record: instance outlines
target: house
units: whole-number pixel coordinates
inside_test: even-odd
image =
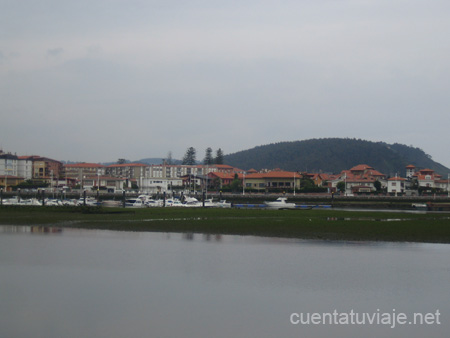
[[[382,188],[387,187],[386,175],[383,174],[368,165],[364,164],[360,164],[348,170],[344,170],[336,177],[332,180],[331,184],[332,188],[336,188],[339,182],[345,182],[345,194],[366,193],[370,193],[376,191],[375,182],[378,181],[380,182]]]
[[[258,173],[250,174],[243,176],[243,180],[245,187],[251,189],[259,191],[266,191],[266,189],[277,190],[282,191],[288,189],[300,189],[300,183],[301,175],[296,172],[291,172],[279,170],[275,170],[263,173]]]
[[[441,180],[442,176],[438,174],[435,173],[434,170],[428,169],[422,169],[414,173],[413,178],[414,179],[416,179],[419,187],[432,188],[436,188],[436,181]]]
[[[208,179],[211,185],[215,186],[221,189],[225,186],[230,185],[233,180],[235,179],[235,175],[237,175],[237,177],[241,182],[243,179],[243,174],[239,173],[230,173],[216,172],[212,172],[208,174]]]
[[[393,193],[397,194],[399,193],[403,194],[406,190],[406,183],[407,179],[406,178],[398,177],[393,177],[388,179],[387,190],[388,193]]]

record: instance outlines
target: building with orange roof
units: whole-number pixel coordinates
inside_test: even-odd
[[[360,164],[348,170],[344,170],[336,177],[332,180],[331,185],[334,190],[339,182],[344,182],[346,187],[345,194],[366,193],[370,193],[376,191],[375,184],[376,180],[380,182],[382,188],[387,188],[387,183],[386,176],[367,164]]]
[[[94,176],[99,174],[103,176],[105,173],[105,166],[97,163],[88,163],[82,162],[84,163],[66,164],[64,166],[65,178],[71,178],[80,180],[84,177],[89,176]]]
[[[274,190],[279,190],[281,191],[289,189],[300,189],[300,185],[301,175],[296,172],[291,172],[279,170],[268,171],[270,172],[260,173],[256,173],[245,175],[243,178],[244,183],[246,188],[259,191]]]

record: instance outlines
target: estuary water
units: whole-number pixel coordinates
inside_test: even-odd
[[[321,337],[447,337],[450,330],[450,245],[435,244],[313,241],[239,236],[123,232],[16,226],[0,226],[0,337],[190,337],[194,338],[209,337]],[[353,323],[357,319],[366,323]],[[394,318],[400,319],[401,325]]]

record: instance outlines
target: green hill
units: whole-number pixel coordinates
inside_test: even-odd
[[[280,168],[284,170],[297,171],[319,172],[338,173],[359,164],[366,164],[387,175],[393,176],[397,173],[400,177],[405,175],[405,166],[412,164],[419,168],[430,168],[443,175],[447,175],[449,169],[439,163],[433,161],[429,155],[419,148],[398,144],[389,144],[382,142],[374,142],[357,139],[339,138],[328,138],[324,139],[313,139],[301,141],[283,142],[265,145],[227,155],[223,158],[226,164],[248,170],[252,168],[259,170],[265,168],[269,169]]]

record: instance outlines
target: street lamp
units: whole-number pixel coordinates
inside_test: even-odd
[[[295,171],[294,174],[294,189],[293,194],[295,197],[295,190],[296,182]]]
[[[245,171],[243,174],[243,185],[242,183],[243,187],[243,195],[245,195]]]
[[[97,182],[97,201],[99,198],[99,194],[100,178],[100,170],[97,170],[98,181]]]

